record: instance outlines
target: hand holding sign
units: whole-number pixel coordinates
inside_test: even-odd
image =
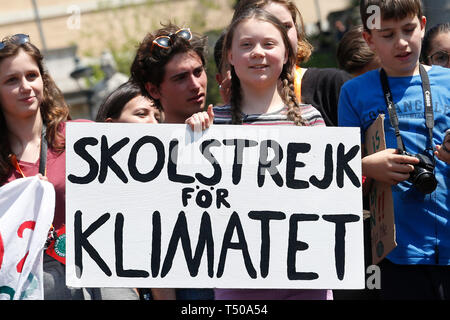
[[[214,118],[213,106],[214,105],[210,104],[207,109],[207,111],[199,112],[194,114],[185,121],[186,125],[187,123],[193,131],[202,131],[208,129],[213,122]]]

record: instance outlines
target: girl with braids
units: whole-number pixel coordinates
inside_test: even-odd
[[[318,111],[310,105],[299,104],[296,97],[293,86],[292,68],[295,64],[295,54],[290,44],[284,25],[273,15],[261,9],[252,7],[242,12],[240,16],[235,18],[229,27],[225,37],[222,56],[226,59],[230,66],[232,76],[230,105],[214,108],[214,123],[221,124],[233,124],[256,125],[262,124],[281,125],[316,126],[324,126],[324,122]],[[253,299],[295,299],[332,299],[332,294],[330,290],[290,290],[272,289],[268,290],[258,289],[215,289],[215,300],[232,299],[244,300]]]
[[[290,0],[240,0],[235,10],[233,19],[240,15],[240,13],[248,8],[253,7],[264,9],[277,17],[285,26],[292,47],[296,55],[295,66],[292,71],[294,79],[294,88],[298,101],[314,106],[321,114],[327,126],[337,126],[337,108],[341,86],[348,80],[353,77],[345,71],[334,68],[305,68],[300,66],[308,61],[312,53],[313,48],[306,38],[302,16],[294,1]]]
[[[221,124],[265,124],[269,122],[273,124],[308,125],[312,126],[325,124],[317,109],[309,105],[300,104],[296,97],[294,89],[292,71],[296,59],[288,38],[284,25],[273,15],[264,10],[255,7],[251,7],[241,12],[240,16],[234,18],[225,37],[222,56],[226,59],[230,66],[231,72],[231,96],[229,105],[214,108],[214,123]]]
[[[55,191],[55,211],[52,225],[55,230],[60,230],[65,222],[65,125],[69,118],[69,109],[64,100],[62,94],[44,67],[43,57],[38,48],[31,43],[29,37],[23,33],[4,38],[0,43],[0,187],[18,178],[34,176],[38,174],[41,158],[46,159],[42,178],[53,184]],[[44,284],[44,298],[52,300],[67,299],[104,299],[118,297],[122,299],[137,298],[137,293],[128,289],[110,289],[102,288],[78,289],[65,287],[65,265],[44,252],[43,280]],[[47,145],[46,157],[41,157],[41,146]]]

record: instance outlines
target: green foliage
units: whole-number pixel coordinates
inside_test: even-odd
[[[303,67],[332,68],[337,68],[336,48],[336,44],[333,40],[333,34],[326,33],[322,33],[309,38],[309,41],[313,44],[314,50],[308,62],[302,64]]]
[[[335,55],[331,53],[333,52],[327,51],[317,51],[319,52],[314,52],[309,61],[301,65],[306,68],[310,67],[325,68],[337,68],[337,63]]]
[[[87,79],[87,85],[91,84],[91,85],[95,84],[100,81],[104,78],[104,73],[101,68],[100,65],[96,64],[91,65],[89,66],[92,67],[93,74],[89,81]],[[90,83],[88,82],[91,81]]]
[[[148,0],[145,4],[132,8],[124,4],[117,7],[113,8],[109,0],[105,0],[98,3],[98,11],[103,11],[107,14],[107,18],[102,20],[106,27],[107,32],[103,32],[96,28],[86,28],[82,30],[82,36],[88,39],[94,39],[97,43],[98,40],[103,41],[104,49],[111,52],[117,65],[118,72],[128,75],[130,74],[130,67],[136,52],[137,47],[143,35],[146,31],[156,28],[155,24],[150,22],[151,20],[143,18],[142,12],[151,12],[151,7],[154,0]],[[133,26],[128,25],[123,18],[121,10],[125,7],[134,11],[132,13],[134,22]],[[82,53],[83,56],[98,58],[99,52],[94,53],[93,48],[87,48]],[[94,83],[102,78],[103,74],[99,66],[91,65],[95,70],[99,69],[100,71],[94,73]],[[117,40],[117,36],[114,31],[118,29],[121,31],[121,38]]]

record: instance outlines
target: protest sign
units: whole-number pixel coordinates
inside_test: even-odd
[[[390,185],[373,180],[369,195],[371,230],[372,264],[378,264],[390,252],[396,247],[394,214],[392,193]],[[386,149],[386,145],[384,127],[384,115],[379,115],[373,124],[369,128],[366,133],[365,142],[365,153],[369,155]]]
[[[44,298],[43,285],[43,252],[48,233],[51,226],[54,214],[55,198],[55,192],[52,184],[35,177],[16,179],[0,188],[0,300],[31,300]]]
[[[238,126],[216,125],[202,133],[192,132],[186,125],[154,124],[67,123],[66,155],[67,159],[66,177],[67,285],[77,287],[130,287],[307,288],[364,288],[364,272],[363,235],[359,128],[308,128],[289,126]]]

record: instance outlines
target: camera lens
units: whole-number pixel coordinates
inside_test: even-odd
[[[437,181],[433,173],[421,168],[419,168],[416,175],[415,176],[413,183],[418,190],[425,194],[427,194],[431,193],[436,189],[437,185]]]

